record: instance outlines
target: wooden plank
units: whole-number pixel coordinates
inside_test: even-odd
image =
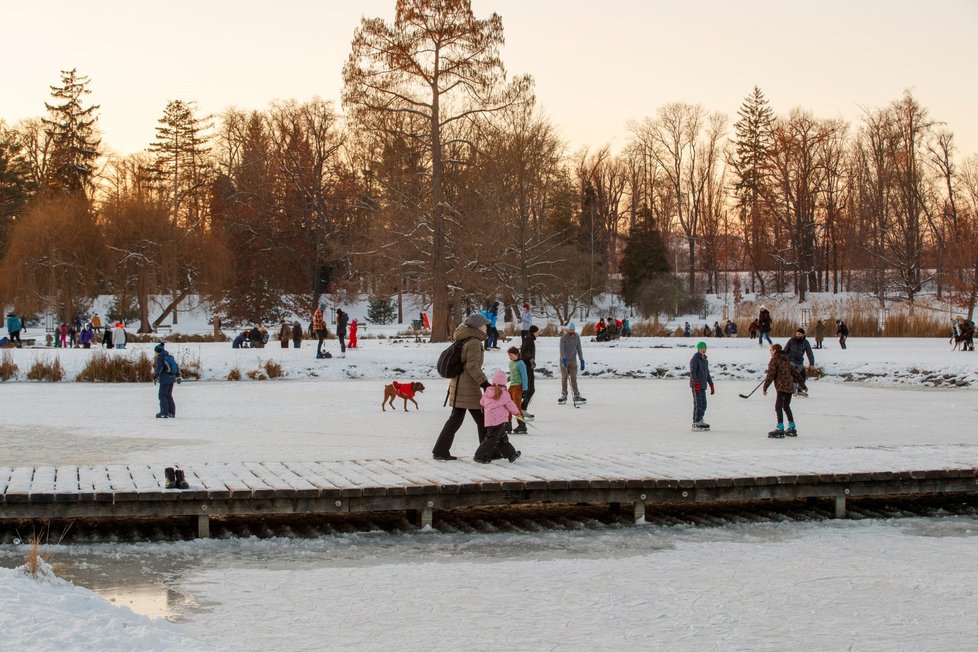
[[[11,476],[5,494],[6,502],[16,502],[20,503],[29,502],[31,487],[34,471],[34,467],[20,467],[12,470]]]
[[[57,466],[54,489],[56,496],[56,500],[60,502],[74,502],[80,500],[81,497],[79,483],[78,467],[73,465],[69,466]]]
[[[329,477],[335,477],[346,487],[340,491],[342,495],[352,497],[351,491],[356,491],[358,496],[382,496],[387,494],[387,490],[372,477],[364,472],[362,468],[344,461],[333,461],[331,462],[317,462],[319,469]]]
[[[318,463],[308,462],[288,463],[289,468],[302,475],[307,481],[316,486],[320,493],[320,496],[330,498],[337,498],[341,497],[341,487],[336,485],[329,478],[319,473],[320,469]]]
[[[29,500],[36,503],[49,502],[55,502],[55,490],[56,468],[52,466],[39,466],[34,468],[34,473],[31,483],[30,496]]]
[[[295,496],[306,497],[319,497],[319,492],[318,488],[288,468],[282,463],[277,462],[270,462],[262,464],[269,472],[277,476],[291,488]]]
[[[335,471],[334,465],[327,462],[314,462],[313,465],[316,470],[316,476],[322,478],[330,483],[339,490],[340,497],[358,497],[362,496],[362,490],[359,485],[343,475]]]
[[[85,501],[94,501],[111,500],[112,494],[112,490],[105,467],[88,467],[79,467],[79,486],[80,500]]]
[[[275,490],[261,478],[256,475],[248,466],[243,463],[235,463],[227,465],[229,472],[233,474],[236,480],[249,489],[253,499],[263,499],[274,498],[275,494]]]
[[[400,459],[376,461],[380,464],[386,466],[390,472],[402,475],[407,483],[405,490],[406,495],[419,495],[438,494],[441,487],[454,486],[456,493],[459,486],[455,483],[444,484],[440,478],[424,469],[418,469],[404,460]]]
[[[253,493],[250,487],[236,475],[230,465],[222,463],[205,463],[203,467],[195,466],[197,477],[201,478],[211,498],[218,499],[218,495],[210,492],[219,490],[222,494],[222,498],[241,499],[251,498]],[[205,475],[208,480],[203,480]]]
[[[275,498],[291,498],[295,497],[295,493],[294,488],[281,478],[270,470],[262,463],[247,462],[243,464],[247,468],[271,488]]]

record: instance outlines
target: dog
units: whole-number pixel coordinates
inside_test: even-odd
[[[386,411],[386,406],[389,404],[396,411],[394,400],[399,397],[403,399],[404,403],[404,410],[408,411],[407,405],[409,400],[415,405],[416,409],[420,409],[419,405],[414,397],[416,394],[425,390],[424,386],[421,382],[399,383],[395,381],[385,386],[384,391],[384,399],[382,403],[382,411]]]

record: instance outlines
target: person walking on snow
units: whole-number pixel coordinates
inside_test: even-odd
[[[6,327],[8,331],[10,342],[14,344],[19,348],[22,344],[20,335],[22,328],[22,321],[13,312],[7,315],[6,323]]]
[[[287,349],[292,335],[292,329],[282,320],[279,333],[278,338],[283,349]]]
[[[766,307],[761,305],[758,320],[759,344],[762,347],[765,337],[770,345],[773,343],[770,337],[770,332],[772,328],[772,318]]]
[[[154,348],[156,355],[155,372],[153,378],[154,384],[159,384],[159,390],[158,395],[160,407],[160,411],[156,414],[156,418],[175,418],[175,403],[173,397],[173,383],[179,384],[182,382],[176,362],[172,355],[165,350],[164,343],[159,343]]]
[[[772,438],[782,438],[786,436],[797,436],[797,431],[790,405],[797,373],[789,361],[788,356],[784,353],[780,344],[773,344],[771,348],[771,356],[763,386],[763,393],[766,397],[769,385],[774,384],[777,394],[775,409],[777,420],[776,428],[767,434]],[[786,413],[789,422],[787,430],[785,429],[784,418]]]
[[[303,331],[301,325],[296,320],[292,328],[292,332],[293,348],[299,349],[303,338]]]
[[[793,369],[797,372],[799,380],[794,392],[801,396],[808,396],[807,386],[805,382],[805,367],[804,363],[806,355],[809,362],[809,366],[814,366],[814,358],[812,349],[810,344],[806,337],[804,328],[799,327],[794,335],[785,345],[783,349]]]
[[[466,412],[470,414],[477,425],[479,443],[482,444],[486,436],[481,400],[483,390],[490,386],[482,369],[484,357],[483,343],[487,338],[486,332],[489,321],[482,313],[472,313],[455,330],[452,337],[453,342],[464,341],[461,348],[461,359],[464,369],[460,375],[450,380],[447,402],[452,407],[452,411],[439,435],[432,451],[433,458],[442,462],[458,459],[450,453],[455,436],[464,419]]]
[[[559,350],[561,369],[561,396],[558,400],[558,404],[565,404],[567,400],[567,387],[569,378],[574,397],[573,403],[585,403],[586,399],[580,395],[577,382],[578,360],[579,359],[581,372],[585,370],[585,361],[583,357],[580,337],[577,336],[575,323],[570,322],[566,331],[559,340]]]
[[[487,338],[485,344],[485,350],[494,349],[498,349],[498,331],[496,326],[498,315],[499,302],[495,301],[482,313],[489,322],[487,329]]]
[[[521,343],[526,339],[530,329],[533,324],[533,315],[529,303],[524,303],[520,318],[521,326]]]
[[[825,326],[822,320],[818,320],[815,327],[815,349],[822,349],[825,331]]]
[[[356,349],[358,344],[357,340],[358,320],[354,318],[350,323],[349,341],[347,346],[350,348]]]
[[[474,454],[474,460],[479,463],[490,464],[494,459],[505,458],[511,463],[515,462],[522,454],[510,443],[505,430],[505,426],[509,421],[511,415],[520,415],[520,411],[509,392],[506,391],[506,374],[501,370],[497,370],[493,377],[492,386],[485,388],[480,403],[484,411],[485,427],[486,436]]]
[[[705,390],[708,386],[711,395],[715,393],[715,389],[709,369],[709,365],[707,357],[707,345],[705,341],[700,341],[696,347],[697,351],[690,360],[690,386],[693,397],[693,417],[692,430],[697,431],[705,431],[710,429],[710,425],[704,422],[704,418],[707,407],[707,402]]]

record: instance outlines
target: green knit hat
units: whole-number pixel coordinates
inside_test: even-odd
[[[707,344],[703,341],[699,341],[695,348],[699,351],[707,349]]]

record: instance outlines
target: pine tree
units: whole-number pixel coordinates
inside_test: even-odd
[[[641,221],[630,234],[622,255],[620,270],[622,278],[621,295],[626,304],[635,305],[639,303],[644,289],[651,282],[660,277],[668,275],[670,271],[667,250],[660,233]]]
[[[53,103],[44,103],[49,115],[43,119],[44,127],[51,137],[52,149],[47,178],[43,182],[48,192],[83,193],[90,189],[95,171],[95,164],[100,154],[100,141],[96,127],[98,105],[83,106],[83,98],[91,92],[88,88],[89,78],[78,74],[75,68],[61,72],[61,86],[50,86]]]
[[[149,150],[154,156],[153,171],[161,193],[167,197],[173,221],[191,228],[200,227],[208,184],[207,155],[209,151],[207,130],[211,126],[206,118],[198,118],[195,114],[195,104],[174,99],[168,103],[156,129],[156,140],[150,146]]]
[[[756,85],[738,110],[739,119],[734,125],[736,137],[735,152],[729,161],[737,179],[734,189],[745,230],[747,249],[753,268],[754,276],[760,283],[761,292],[764,293],[764,280],[759,271],[763,251],[765,223],[763,212],[762,191],[766,176],[767,159],[773,144],[772,132],[774,115],[761,89]]]
[[[17,133],[8,129],[0,121],[0,259],[5,251],[8,234],[15,218],[22,213],[30,193],[30,170],[24,157]]]

